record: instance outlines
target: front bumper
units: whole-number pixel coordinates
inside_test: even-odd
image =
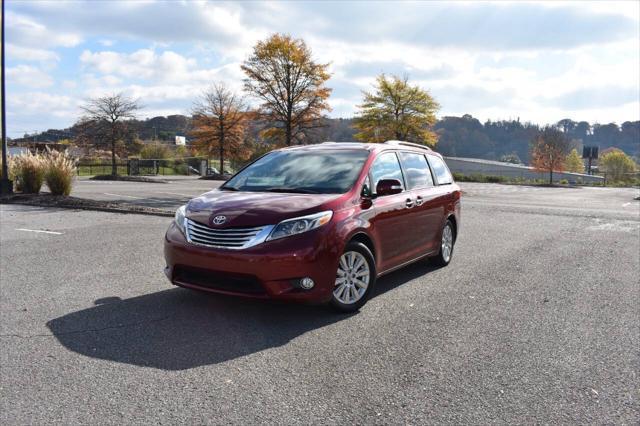
[[[180,230],[172,223],[166,233],[164,251],[166,263],[165,274],[174,285],[206,291],[255,298],[316,302],[324,302],[330,299],[335,280],[335,273],[342,247],[332,243],[330,228],[319,228],[306,233],[264,243],[242,250],[216,249],[189,244]],[[314,280],[315,286],[309,290],[299,289],[298,280],[307,276]]]

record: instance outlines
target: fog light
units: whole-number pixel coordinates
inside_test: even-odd
[[[314,282],[311,278],[307,277],[300,279],[300,284],[301,288],[306,289],[304,290],[309,290],[314,287],[315,283]]]

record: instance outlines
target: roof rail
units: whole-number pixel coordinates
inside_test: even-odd
[[[384,143],[384,144],[391,145],[399,145],[408,146],[425,149],[425,150],[432,151],[428,146],[404,141],[394,140],[389,140],[385,142]]]

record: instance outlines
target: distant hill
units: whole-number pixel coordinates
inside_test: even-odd
[[[433,128],[439,134],[439,140],[436,150],[447,156],[469,157],[496,160],[503,158],[517,158],[526,163],[529,158],[529,144],[539,129],[539,125],[532,123],[522,123],[518,120],[489,121],[482,123],[468,114],[461,117],[442,117]],[[557,123],[558,127],[565,132],[579,150],[584,145],[600,147],[601,151],[608,148],[616,147],[637,158],[640,158],[640,121],[626,122],[619,126],[615,123],[603,124],[594,124],[563,119]],[[183,115],[166,116],[134,121],[135,130],[139,138],[145,140],[157,139],[162,141],[173,142],[176,135],[189,136],[191,118]],[[326,127],[314,131],[309,138],[310,143],[325,141],[354,141],[353,119],[333,118],[325,118]],[[77,133],[75,127],[61,130],[51,129],[41,133],[12,140],[12,142],[29,141],[45,141],[56,142],[62,139],[72,139]],[[260,123],[253,123],[249,131],[254,140],[259,140]]]

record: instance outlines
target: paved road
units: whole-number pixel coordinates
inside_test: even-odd
[[[628,192],[616,190],[575,190],[581,199],[567,202],[568,190],[555,197],[544,191],[506,192],[477,186],[465,196],[463,226],[452,264],[439,270],[419,263],[381,279],[375,297],[356,315],[338,315],[319,307],[275,304],[199,294],[169,286],[162,273],[161,241],[168,218],[1,205],[0,245],[0,393],[0,420],[3,424],[88,423],[223,423],[227,424],[412,423],[598,423],[637,424],[640,419],[640,285],[640,212],[638,203],[626,206]],[[583,203],[589,215],[576,210],[575,203]]]

